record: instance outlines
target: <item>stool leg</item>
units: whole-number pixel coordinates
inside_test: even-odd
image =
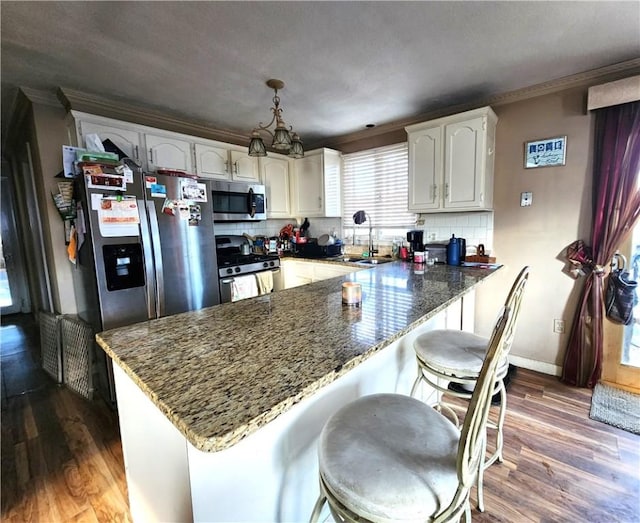
[[[491,428],[496,429],[496,449],[490,458],[486,459],[484,466],[485,470],[487,468],[497,461],[501,463],[504,461],[503,454],[503,450],[504,434],[503,430],[506,414],[506,404],[507,398],[506,389],[502,380],[498,384],[498,392],[500,395],[500,403],[498,421]]]
[[[418,371],[418,375],[412,387],[410,394],[411,397],[415,397],[415,394],[423,377],[422,372],[422,371],[419,366]]]
[[[320,515],[325,503],[327,500],[326,496],[321,492],[321,493],[316,502],[310,519],[310,523],[318,523]]]
[[[507,398],[506,389],[502,380],[501,379],[500,388],[500,392],[501,402],[499,415],[497,432],[496,449],[497,460],[501,463],[504,462],[503,453],[503,444],[504,438],[503,429],[506,415],[507,403]]]
[[[484,512],[483,486],[483,475],[485,467],[484,460],[482,458],[479,462],[477,484],[477,507],[480,512]],[[482,447],[483,447],[481,455],[484,457],[486,453],[487,441],[486,434],[483,440]]]

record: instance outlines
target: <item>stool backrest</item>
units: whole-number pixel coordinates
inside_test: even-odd
[[[461,485],[471,485],[475,479],[480,461],[484,456],[486,433],[486,424],[494,390],[496,373],[501,360],[506,357],[511,347],[525,289],[529,275],[529,267],[525,266],[520,272],[513,284],[500,315],[494,327],[483,365],[467,410],[462,428],[460,446],[458,453],[458,474]]]
[[[505,355],[510,351],[515,333],[516,324],[518,319],[525,288],[528,282],[530,268],[526,265],[520,272],[513,284],[507,297],[504,307],[510,308],[512,312],[512,319],[508,330],[505,335],[506,339],[506,348]]]
[[[486,442],[486,426],[499,363],[506,353],[507,347],[507,333],[511,331],[515,316],[510,308],[505,306],[493,330],[486,356],[466,413],[462,427],[457,459],[458,478],[460,483],[458,491],[461,495],[466,495],[464,491],[468,492],[474,482],[484,457]]]

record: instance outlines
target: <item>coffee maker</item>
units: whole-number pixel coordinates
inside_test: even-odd
[[[424,231],[420,230],[412,230],[407,232],[407,241],[409,245],[409,259],[413,259],[413,253],[417,251],[420,252],[424,250],[423,237]]]

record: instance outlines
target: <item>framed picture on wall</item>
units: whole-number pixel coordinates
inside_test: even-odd
[[[565,165],[566,157],[566,136],[550,138],[539,140],[525,142],[525,149],[524,160],[525,168],[533,168],[551,166],[561,166]]]

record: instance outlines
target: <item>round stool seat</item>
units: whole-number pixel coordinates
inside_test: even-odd
[[[460,377],[478,377],[486,354],[489,339],[469,332],[444,329],[427,332],[417,337],[414,343],[414,349],[418,357],[429,366],[437,369],[443,373]],[[497,374],[499,379],[505,375],[508,369],[508,360],[505,356],[499,364]]]
[[[456,465],[460,433],[453,423],[422,402],[407,396],[395,394],[376,394],[363,397],[343,407],[328,420],[321,434],[319,445],[319,465],[321,478],[325,486],[342,505],[372,522],[411,521],[427,521],[451,503],[459,484]]]

